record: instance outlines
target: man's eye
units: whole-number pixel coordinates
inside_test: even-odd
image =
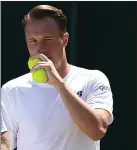
[[[35,41],[37,40],[31,40],[28,42],[33,43],[37,42]]]
[[[50,38],[45,38],[44,40],[49,41],[53,40]]]

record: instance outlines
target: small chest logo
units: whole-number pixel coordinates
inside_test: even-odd
[[[78,91],[77,94],[80,98],[82,95],[82,91]]]

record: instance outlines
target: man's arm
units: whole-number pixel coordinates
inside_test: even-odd
[[[80,98],[71,88],[64,83],[63,82],[57,84],[56,87],[58,90],[63,101],[71,116],[74,121],[83,132],[90,137],[93,141],[99,140],[104,136],[107,130],[109,120],[110,116],[110,115],[106,110],[102,109],[96,109],[89,107],[89,105]]]
[[[41,54],[38,54],[30,58],[39,58],[44,62],[38,62],[31,70],[31,72],[35,72],[37,70],[42,68],[46,70],[48,75],[48,81],[47,83],[52,85],[58,90],[63,101],[71,116],[74,121],[82,131],[86,133],[91,139],[96,141],[97,140],[101,139],[105,134],[107,130],[107,128],[110,123],[110,116],[112,108],[112,103],[111,92],[108,92],[100,91],[99,86],[109,85],[105,76],[100,73],[95,71],[94,78],[94,89],[95,89],[93,93],[93,73],[88,75],[92,76],[92,79],[89,79],[89,88],[85,88],[90,92],[87,92],[85,100],[86,100],[86,102],[83,100],[66,84],[57,71],[52,61],[48,59],[45,55]],[[101,95],[103,97],[98,97]],[[102,87],[101,90],[103,90]]]
[[[10,146],[8,145],[10,145],[8,133],[7,131],[3,132],[1,134],[1,150],[9,150],[10,148]]]
[[[1,112],[1,149],[4,150],[9,150],[9,146],[10,148],[9,143],[9,138],[7,130],[7,128],[3,119],[3,116]]]

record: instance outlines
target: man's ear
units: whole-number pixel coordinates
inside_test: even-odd
[[[63,41],[65,48],[67,46],[69,38],[69,35],[67,31],[66,33],[64,33],[63,37]]]

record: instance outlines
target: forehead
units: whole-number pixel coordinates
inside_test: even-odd
[[[59,28],[57,24],[53,18],[47,17],[46,18],[40,19],[33,19],[29,20],[25,28],[25,31],[26,35],[32,35],[45,34],[58,35],[60,32]]]

